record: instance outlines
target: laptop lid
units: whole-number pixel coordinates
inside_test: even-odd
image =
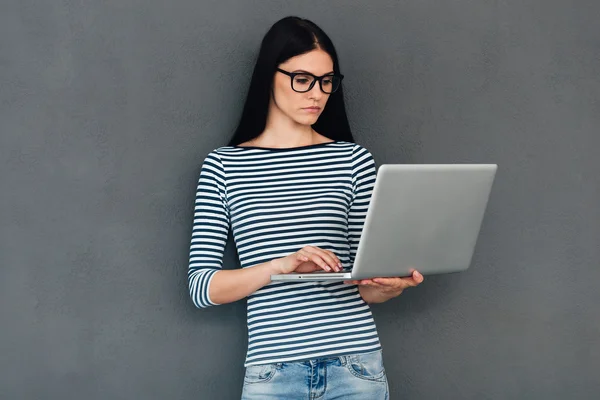
[[[410,276],[413,268],[425,275],[465,271],[470,265],[497,168],[497,164],[382,164],[379,168],[352,271],[352,279],[393,276]]]

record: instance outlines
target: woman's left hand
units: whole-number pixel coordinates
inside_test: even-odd
[[[416,286],[423,282],[424,278],[422,274],[415,270],[410,277],[386,277],[358,280],[353,280],[343,281],[347,284],[355,284],[360,286],[369,287],[369,292],[375,291],[383,296],[391,298],[399,295],[407,288]]]

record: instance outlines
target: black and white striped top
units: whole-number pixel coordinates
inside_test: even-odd
[[[210,298],[208,289],[212,278],[222,267],[222,259],[230,227],[243,269],[289,255],[309,244],[334,252],[342,262],[345,271],[351,271],[376,177],[376,167],[372,154],[360,145],[342,140],[292,148],[270,148],[231,146],[217,148],[207,155],[202,166],[197,188],[191,241],[188,278],[190,295],[195,305],[200,308],[216,305]],[[248,349],[244,366],[374,351],[381,348],[372,312],[360,295],[357,286],[336,282],[271,282],[247,298]]]

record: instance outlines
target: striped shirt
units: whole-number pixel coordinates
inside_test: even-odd
[[[376,177],[376,167],[372,154],[360,145],[342,140],[291,148],[265,148],[246,146],[224,146],[211,151],[203,162],[197,187],[190,251],[188,278],[190,297],[199,309],[217,304],[209,297],[209,285],[214,274],[220,270],[228,233],[231,228],[242,269],[290,255],[308,244],[332,251],[341,260],[345,272],[351,271]],[[369,305],[364,302],[356,286],[337,281],[276,281],[263,287],[247,297],[248,347],[244,366],[370,352],[381,348],[376,327]]]

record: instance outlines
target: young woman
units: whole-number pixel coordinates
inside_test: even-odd
[[[368,304],[385,302],[423,281],[422,275],[415,271],[411,278],[377,278],[368,280],[339,282],[271,282],[270,274],[324,270],[351,271],[376,176],[375,160],[367,149],[354,143],[345,110],[340,69],[335,49],[327,35],[311,21],[289,16],[274,24],[264,37],[239,125],[229,145],[215,149],[204,159],[197,188],[189,267],[189,290],[195,305],[200,308],[247,299],[248,347],[242,399],[388,399],[389,393],[379,336]],[[222,270],[222,258],[231,227],[242,269]]]

